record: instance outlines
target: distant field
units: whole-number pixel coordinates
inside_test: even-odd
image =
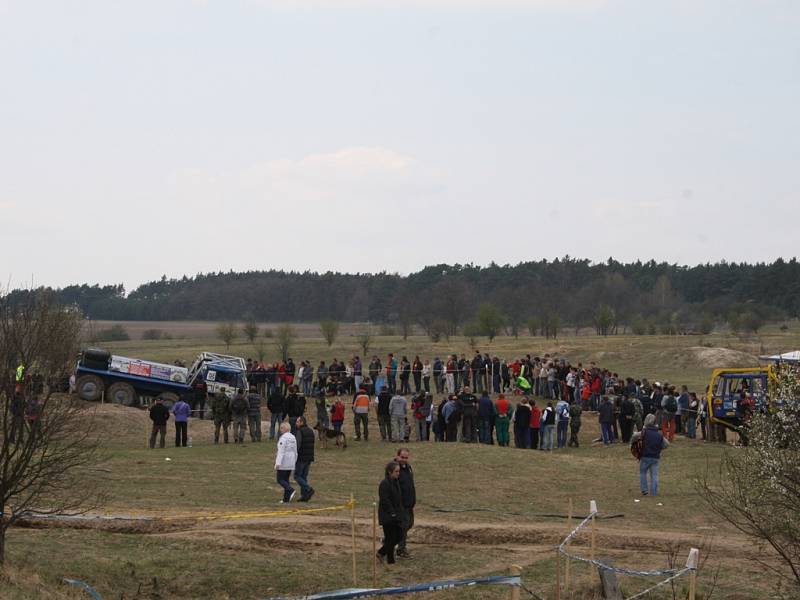
[[[511,360],[529,353],[533,356],[549,353],[565,357],[573,363],[594,361],[617,372],[621,375],[690,385],[694,390],[703,391],[713,367],[756,365],[758,355],[800,349],[800,326],[793,321],[789,330],[784,332],[775,327],[766,328],[757,336],[739,336],[724,334],[714,334],[706,336],[638,336],[628,335],[606,336],[565,334],[556,340],[528,336],[495,338],[490,345],[485,337],[476,339],[476,349]],[[208,350],[255,358],[258,354],[257,348],[241,335],[227,349],[216,335],[217,322],[94,322],[95,328],[101,329],[119,323],[125,327],[132,340],[99,344],[118,354],[169,362],[179,359],[190,362],[199,351]],[[342,324],[340,334],[330,348],[321,336],[318,324],[305,323],[292,325],[299,335],[290,352],[295,361],[310,360],[315,367],[320,360],[345,359],[361,352],[356,335],[366,325],[353,323]],[[375,336],[369,354],[376,354],[384,361],[388,352],[411,359],[417,354],[424,358],[443,357],[450,353],[472,355],[474,351],[466,337],[454,337],[448,342],[433,343],[426,336],[414,335],[405,340],[398,336]],[[272,339],[259,337],[256,343],[264,347],[266,361],[277,361],[279,357]],[[148,329],[159,329],[172,335],[174,339],[143,341],[140,334]],[[261,332],[265,326],[275,331],[277,324],[261,324]]]

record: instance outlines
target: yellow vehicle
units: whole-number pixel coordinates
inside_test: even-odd
[[[713,371],[707,393],[707,403],[709,419],[712,424],[719,424],[737,432],[749,413],[765,411],[774,395],[775,386],[777,382],[773,366],[746,368],[720,368]]]

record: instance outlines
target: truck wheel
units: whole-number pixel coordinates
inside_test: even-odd
[[[96,401],[100,400],[105,386],[101,378],[94,375],[84,375],[78,378],[76,385],[76,390],[80,398],[87,401]]]
[[[164,406],[171,411],[175,403],[178,403],[179,397],[177,394],[169,392],[164,392],[158,396],[162,398]]]
[[[134,389],[130,384],[122,382],[116,382],[111,385],[106,393],[106,397],[110,402],[127,406],[133,406],[137,403],[138,399],[137,395]]]

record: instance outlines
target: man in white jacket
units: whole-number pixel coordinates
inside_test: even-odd
[[[284,490],[283,499],[279,502],[282,504],[291,502],[294,497],[296,492],[290,483],[290,476],[295,467],[297,459],[297,445],[295,436],[290,433],[290,427],[288,423],[282,422],[279,429],[280,434],[277,446],[277,452],[275,464],[275,468],[277,473],[277,482]]]

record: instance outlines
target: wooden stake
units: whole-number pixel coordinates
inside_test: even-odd
[[[591,518],[590,529],[590,557],[593,562],[595,559],[595,552],[596,534],[595,530],[596,514],[597,510],[596,501],[592,500],[590,503]],[[596,569],[594,565],[592,565],[592,570]]]
[[[570,581],[570,559],[567,557],[565,557],[565,572],[564,589],[565,591],[569,589]],[[573,502],[570,496],[568,504],[568,534],[572,532],[573,526]],[[569,546],[569,543],[567,543],[564,548],[568,550]]]
[[[520,600],[520,586],[511,586],[510,593],[510,600]],[[518,565],[511,565],[510,570],[512,576],[521,576],[522,568]]]
[[[373,501],[373,527],[372,531],[373,535],[373,584],[372,582],[373,588],[377,587],[376,581],[377,559],[377,504]]]
[[[687,561],[686,566],[691,569],[689,577],[689,591],[688,600],[695,600],[696,595],[697,570],[699,563],[699,550],[693,547],[690,551]]]
[[[355,522],[355,502],[353,493],[352,492],[350,497],[351,509],[351,516],[352,550],[352,573],[353,587],[357,586],[356,556],[356,545]]]
[[[556,575],[555,600],[560,600],[561,596],[561,587],[560,558],[560,553],[558,548],[556,548],[556,561],[555,565]]]

